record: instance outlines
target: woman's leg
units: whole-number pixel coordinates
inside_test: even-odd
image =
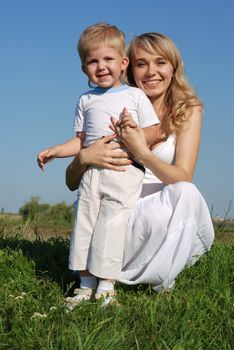
[[[166,186],[163,190],[139,200],[130,221],[125,245],[124,262],[120,280],[126,284],[151,283],[157,289],[170,287],[174,280],[187,264],[193,263],[203,254],[210,249],[214,238],[214,231],[209,211],[205,202],[201,194],[193,184],[184,182],[180,182],[175,184]]]

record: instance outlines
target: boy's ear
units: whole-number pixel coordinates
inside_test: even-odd
[[[129,64],[129,60],[128,57],[124,56],[122,60],[122,69],[125,70],[126,70]]]
[[[81,66],[83,72],[86,74],[87,74],[86,68],[84,64]]]

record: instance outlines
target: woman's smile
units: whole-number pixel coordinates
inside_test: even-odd
[[[148,80],[143,80],[143,84],[149,87],[149,88],[151,87],[155,87],[159,85],[162,81],[162,79],[152,79]]]
[[[160,96],[164,96],[169,87],[170,86],[174,71],[172,64],[166,59],[160,55],[150,54],[152,53],[147,52],[141,48],[136,48],[133,56],[132,61],[133,73],[136,85],[144,91],[149,98],[157,98]]]

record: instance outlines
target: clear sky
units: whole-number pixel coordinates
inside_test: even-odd
[[[64,201],[70,204],[75,198],[75,193],[69,192],[64,183],[64,173],[70,159],[56,160],[49,165],[43,174],[37,166],[35,157],[39,151],[48,146],[65,141],[74,135],[72,128],[75,107],[78,96],[87,89],[87,80],[80,68],[80,63],[76,50],[76,43],[82,31],[88,26],[97,22],[104,21],[118,26],[126,33],[127,43],[135,35],[145,32],[156,31],[169,35],[175,42],[179,48],[183,57],[188,78],[205,104],[205,109],[201,147],[194,182],[206,199],[209,208],[213,207],[213,214],[223,216],[230,200],[234,201],[234,81],[234,46],[233,42],[234,30],[234,0],[228,0],[156,0],[113,1],[107,0],[91,0],[87,1],[69,0],[0,0],[0,116],[1,120],[0,137],[0,157],[1,161],[0,182],[0,207],[7,212],[17,212],[19,208],[34,195],[39,196],[42,202],[53,204]],[[233,208],[229,216],[234,217]]]

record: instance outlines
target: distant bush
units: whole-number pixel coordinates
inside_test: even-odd
[[[19,214],[22,215],[23,219],[25,220],[32,219],[30,220],[35,220],[39,213],[44,212],[45,212],[49,209],[50,205],[48,204],[41,204],[40,202],[40,198],[36,196],[32,196],[34,197],[31,197],[30,201],[25,203],[19,210]]]
[[[19,213],[25,221],[29,220],[37,225],[44,226],[53,226],[57,227],[70,226],[73,221],[73,205],[68,205],[64,202],[59,203],[54,205],[45,204],[40,202],[40,197],[31,197],[30,201],[25,203],[19,210]]]

